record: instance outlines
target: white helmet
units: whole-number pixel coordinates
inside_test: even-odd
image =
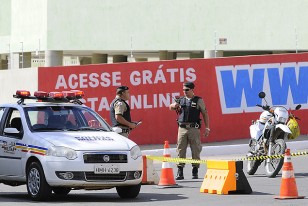
[[[259,121],[260,122],[265,124],[268,120],[268,119],[272,117],[272,114],[271,113],[267,111],[263,111],[260,116]]]

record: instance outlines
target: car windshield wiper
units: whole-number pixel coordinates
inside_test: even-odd
[[[76,130],[89,131],[108,131],[108,130],[103,128],[99,128],[85,127],[81,127]]]
[[[39,129],[34,129],[34,131],[45,131],[54,130],[58,130],[63,131],[67,129],[63,128],[37,128]]]
[[[67,128],[63,130],[70,131],[79,131],[79,129],[75,128]]]

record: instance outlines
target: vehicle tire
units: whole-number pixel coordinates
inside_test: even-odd
[[[267,177],[272,178],[276,177],[276,176],[279,172],[281,169],[283,165],[284,159],[283,157],[279,158],[274,158],[270,159],[270,161],[265,160],[265,172]],[[272,148],[272,153],[270,154],[271,156],[276,155],[283,155],[285,152],[286,148],[286,144],[284,140],[282,139],[279,139],[275,140],[275,143]]]
[[[136,198],[138,195],[140,191],[141,185],[141,183],[137,185],[127,186],[120,186],[116,187],[117,192],[120,197],[123,198],[127,199],[130,198]]]
[[[32,162],[27,169],[26,174],[28,195],[30,196],[32,200],[39,201],[45,200],[49,198],[52,192],[51,188],[46,181],[45,177],[44,172],[41,166],[38,162]]]
[[[53,187],[52,189],[55,194],[61,196],[66,196],[71,190],[71,188],[63,187]]]
[[[261,163],[261,160],[247,160],[247,174],[252,175],[254,175],[258,168]],[[257,149],[257,144],[258,144],[256,140],[255,139],[251,139],[249,145],[250,149],[250,153],[255,154]]]
[[[259,160],[247,160],[247,174],[252,175],[254,175],[258,168],[261,163],[261,161]]]

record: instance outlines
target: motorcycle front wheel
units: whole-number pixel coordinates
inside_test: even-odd
[[[256,157],[253,155],[252,156],[248,156],[247,165],[247,174],[252,175],[254,175],[258,168],[261,163],[261,161],[260,160],[256,160],[250,159]],[[251,139],[249,144],[250,148],[250,152],[251,154],[256,154],[257,146],[258,143],[257,142],[255,139]]]
[[[276,177],[276,176],[279,172],[283,166],[284,158],[282,157],[279,158],[272,158],[265,160],[265,172],[267,177],[272,178]],[[272,147],[271,154],[268,155],[273,156],[277,155],[279,156],[284,154],[286,149],[286,144],[284,140],[282,139],[276,139]]]
[[[247,160],[247,174],[252,175],[254,175],[258,168],[261,163],[261,161],[259,160]]]

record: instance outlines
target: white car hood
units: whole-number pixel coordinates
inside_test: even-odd
[[[78,132],[46,132],[36,133],[39,137],[46,140],[55,146],[59,146],[68,147],[72,149],[81,151],[82,150],[122,150],[126,151],[130,150],[131,143],[129,145],[130,140],[114,132],[94,132],[80,131]]]

